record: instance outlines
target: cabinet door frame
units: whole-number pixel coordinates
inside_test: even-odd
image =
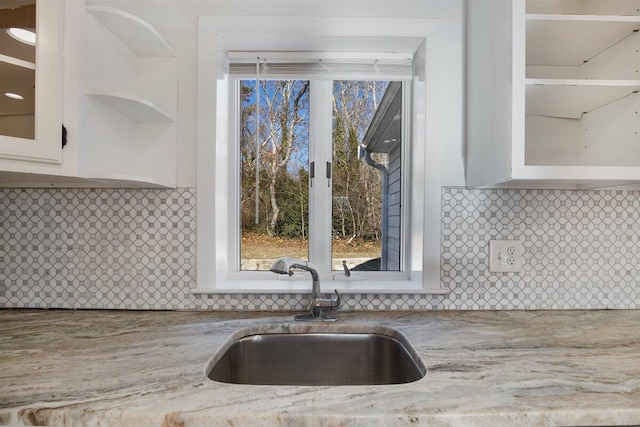
[[[20,138],[0,135],[0,158],[58,164],[62,164],[62,59],[63,0],[37,0],[36,32],[38,36],[36,48],[36,78],[35,133],[35,139]]]

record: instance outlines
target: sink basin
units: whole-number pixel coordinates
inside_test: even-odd
[[[315,332],[313,333],[263,333],[243,336],[232,341],[226,349],[222,349],[213,359],[206,371],[207,376],[213,380],[226,383],[266,385],[305,385],[309,386],[348,385],[373,385],[406,383],[416,381],[424,376],[426,369],[409,344],[402,336],[396,337],[378,333],[329,333]]]

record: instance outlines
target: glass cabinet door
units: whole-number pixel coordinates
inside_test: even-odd
[[[61,56],[62,48],[61,25],[63,4],[62,0],[0,0],[0,158],[56,163],[61,163],[61,101],[62,83]]]

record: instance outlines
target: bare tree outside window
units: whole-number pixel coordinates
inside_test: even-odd
[[[305,80],[262,80],[257,94],[255,81],[240,81],[241,219],[241,270],[268,270],[273,260],[286,255],[308,260],[309,218],[309,150],[310,96],[310,82]],[[332,241],[332,269],[342,269],[342,261],[346,260],[350,268],[365,264],[369,270],[380,270],[380,259],[382,250],[383,180],[381,169],[370,165],[363,157],[363,139],[370,125],[389,82],[359,81],[335,81],[333,87],[332,171],[332,213],[331,234],[323,237]],[[389,154],[377,152],[368,154],[378,164],[388,166]],[[255,194],[256,190],[256,170],[259,176],[258,212],[256,224]],[[256,97],[259,97],[259,125],[256,129]],[[256,131],[259,135],[256,153]],[[256,159],[260,159],[256,169]]]

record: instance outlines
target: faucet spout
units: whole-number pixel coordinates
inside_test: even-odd
[[[279,274],[287,274],[292,277],[293,273],[293,269],[299,269],[307,271],[311,274],[314,285],[314,291],[316,283],[319,290],[319,276],[317,271],[317,267],[311,263],[300,259],[288,257],[284,257],[276,260],[273,264],[269,271]]]
[[[307,271],[311,274],[312,280],[312,289],[310,309],[310,315],[296,316],[296,320],[324,320],[322,316],[322,311],[333,310],[337,310],[341,304],[341,299],[337,290],[334,291],[337,297],[334,301],[333,295],[328,297],[323,297],[320,290],[320,281],[317,267],[311,263],[300,259],[288,257],[283,257],[274,262],[270,270],[275,273],[282,274],[293,275],[293,270],[296,269]],[[329,320],[336,320],[334,319],[326,319]]]

